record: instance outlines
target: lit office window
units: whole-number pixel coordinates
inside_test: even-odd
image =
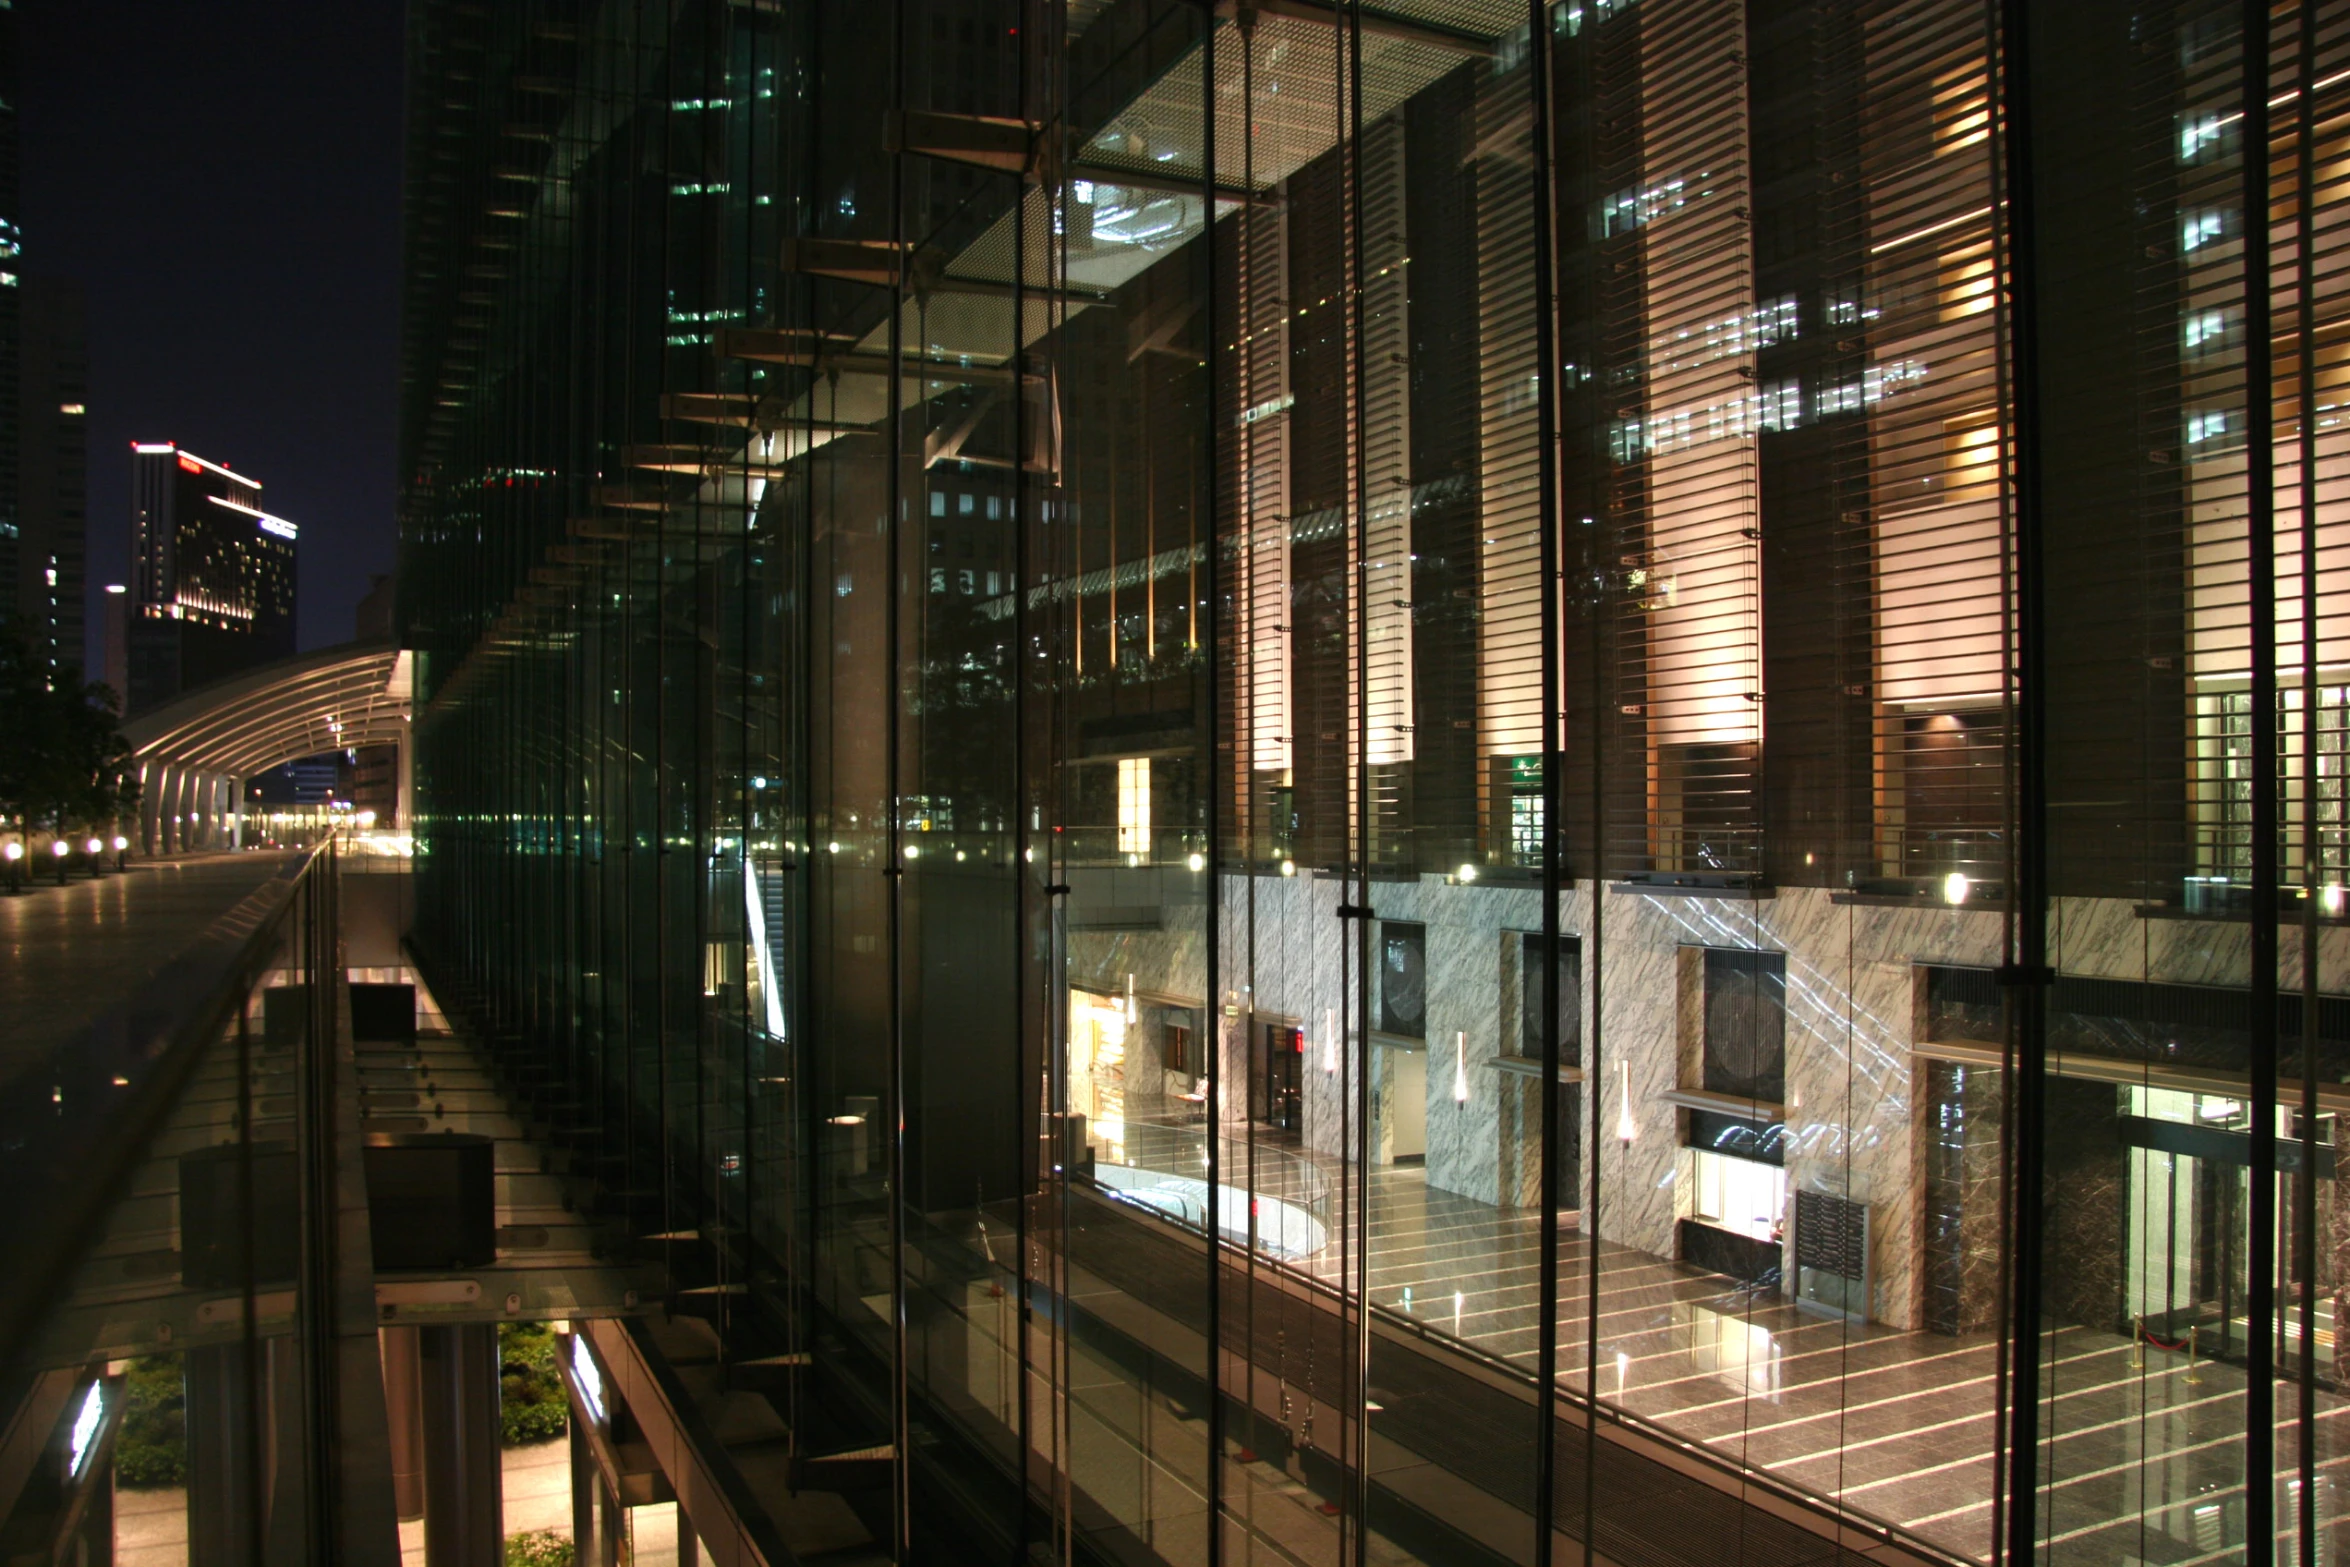
[[[1117,827],[1117,852],[1130,855],[1148,855],[1151,845],[1151,800],[1150,763],[1147,758],[1125,758],[1118,762]]]

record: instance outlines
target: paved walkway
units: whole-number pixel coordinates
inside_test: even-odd
[[[534,1532],[551,1532],[569,1541],[572,1533],[570,1460],[568,1439],[558,1439],[502,1449],[502,1527],[507,1537]],[[425,1567],[424,1523],[421,1517],[400,1523],[402,1567]],[[647,1560],[638,1556],[639,1567]]]
[[[297,856],[282,852],[209,854],[170,860],[132,861],[129,871],[92,880],[76,877],[61,888],[47,881],[17,897],[0,892],[0,1056],[0,1083],[40,1061],[138,988]]]

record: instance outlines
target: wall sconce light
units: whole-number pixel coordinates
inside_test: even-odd
[[[1969,879],[1963,872],[1953,871],[1945,876],[1942,889],[1945,902],[1954,906],[1964,904],[1970,889]]]
[[[1456,1073],[1452,1096],[1456,1103],[1465,1105],[1469,1099],[1469,1089],[1465,1071],[1465,1031],[1458,1031],[1456,1035]]]
[[[1326,1074],[1335,1075],[1338,1067],[1338,1056],[1335,1017],[1334,1009],[1325,1009],[1325,1036],[1324,1069]]]
[[[1124,1021],[1130,1028],[1137,1020],[1138,1014],[1135,993],[1135,984],[1133,972],[1129,972],[1126,977],[1126,984],[1124,1004]]]
[[[1619,1061],[1620,1097],[1620,1106],[1617,1130],[1618,1139],[1627,1146],[1636,1139],[1638,1128],[1630,1107],[1628,1081],[1628,1062]]]

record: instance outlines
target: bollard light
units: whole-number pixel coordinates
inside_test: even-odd
[[[22,871],[21,864],[25,851],[22,843],[13,841],[0,848],[0,855],[4,855],[7,867],[8,892],[12,895],[22,894]]]

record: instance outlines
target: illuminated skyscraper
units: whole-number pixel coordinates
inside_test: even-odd
[[[22,322],[21,283],[23,268],[19,189],[17,26],[12,6],[0,5],[0,619],[17,610],[26,559],[19,516],[18,471],[26,433],[18,405]]]
[[[132,446],[132,556],[128,636],[127,711],[144,711],[181,692],[294,652],[297,525],[261,510],[261,483],[168,442]]]
[[[87,529],[87,358],[83,302],[79,288],[54,277],[30,275],[20,285],[22,300],[15,493],[16,559],[12,606],[28,642],[57,679],[84,664]]]

